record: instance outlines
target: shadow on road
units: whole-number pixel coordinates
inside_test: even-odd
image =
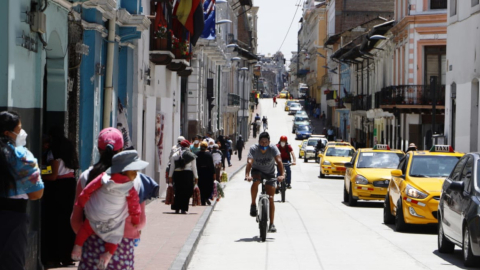
[[[380,201],[378,202],[369,202],[359,201],[356,206],[349,206],[347,202],[343,202],[342,200],[342,204],[343,204],[348,207],[355,208],[382,208],[384,207],[384,203]]]
[[[399,232],[397,233],[410,234],[425,234],[436,235],[437,233],[437,226],[435,225],[421,225],[409,224],[408,229],[406,232]],[[393,231],[395,232],[395,225],[391,224],[383,224],[388,227]]]
[[[188,213],[188,212],[185,214],[178,213],[172,212],[163,212],[163,214],[169,214],[182,216],[183,215],[196,215],[199,213]]]
[[[237,242],[262,242],[260,237],[259,236],[255,236],[251,238],[242,238],[238,240],[234,241]],[[266,241],[266,242],[270,242],[274,240],[274,238],[268,238],[267,236]]]
[[[438,250],[433,251],[433,255],[434,254],[449,263],[445,263],[445,265],[453,265],[461,269],[477,269],[479,268],[469,267],[465,267],[463,263],[463,259],[462,250],[458,249],[458,246],[457,248],[453,254],[443,254],[438,252]]]
[[[326,176],[322,178],[319,176],[317,176],[318,179],[327,180],[342,180],[342,181],[344,180],[343,176]]]

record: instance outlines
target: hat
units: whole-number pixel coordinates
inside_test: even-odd
[[[206,148],[204,149],[208,148],[208,143],[204,141],[203,140],[200,144],[200,148]]]
[[[409,146],[410,147],[415,147],[416,149],[416,145],[414,143],[410,143]]]
[[[123,135],[120,130],[117,129],[112,127],[111,127],[103,129],[99,134],[98,139],[98,148],[101,150],[106,150],[107,146],[109,145],[112,147],[113,151],[118,151],[122,149],[124,145],[123,136]]]
[[[219,148],[218,144],[213,144],[213,146],[211,147],[215,148]]]
[[[177,142],[179,143],[183,141],[184,139],[185,141],[185,137],[184,136],[180,136],[177,138]]]
[[[242,138],[242,135],[237,136],[240,138]]]
[[[112,165],[106,172],[107,174],[120,173],[126,171],[138,171],[143,169],[147,167],[149,163],[138,158],[137,150],[127,150],[119,153],[113,156],[112,161]]]
[[[190,146],[190,142],[189,141],[184,139],[184,140],[181,141],[180,144],[182,147],[189,147]]]

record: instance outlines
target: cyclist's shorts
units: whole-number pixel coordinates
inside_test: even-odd
[[[268,179],[266,183],[266,185],[274,187],[276,187],[276,178],[274,174],[272,175],[265,174],[258,170],[254,169],[251,170],[251,175],[253,179],[253,182],[260,181],[263,179]]]

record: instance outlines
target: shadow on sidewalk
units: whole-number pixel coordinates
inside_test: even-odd
[[[260,237],[256,236],[255,236],[251,238],[242,238],[238,240],[234,241],[237,242],[262,242]],[[271,242],[275,239],[273,238],[266,238],[266,241],[270,241]]]

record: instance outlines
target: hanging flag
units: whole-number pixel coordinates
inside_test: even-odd
[[[187,22],[191,22],[193,26],[193,32],[191,32],[190,43],[191,41],[192,46],[195,46],[203,31],[205,25],[204,16],[204,11],[203,6],[200,1],[201,0],[194,0],[194,3],[192,12],[191,12]]]
[[[202,33],[200,37],[206,39],[215,39],[215,10],[213,10],[208,16],[205,21],[205,25]]]

